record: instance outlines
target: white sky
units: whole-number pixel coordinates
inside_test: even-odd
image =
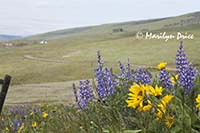
[[[0,0],[0,34],[28,35],[40,33],[55,30],[83,26],[93,25],[107,23],[128,21],[145,19],[165,17],[174,16],[196,11],[200,11],[200,0],[191,0],[187,1],[179,0]]]

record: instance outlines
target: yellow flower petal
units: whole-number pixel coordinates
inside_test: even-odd
[[[42,117],[44,118],[48,117],[48,114],[45,112],[43,112]]]
[[[5,130],[8,131],[9,131],[8,127],[6,127]]]
[[[32,127],[35,128],[37,127],[37,122],[33,122],[35,123],[32,123]]]
[[[199,93],[196,99],[197,105],[196,106],[199,111],[200,109],[200,95]]]
[[[163,116],[163,112],[162,114],[161,110],[158,109],[157,111],[158,111],[156,114],[156,118],[157,120],[161,120]]]
[[[161,62],[161,63],[157,65],[157,68],[160,70],[165,68],[167,64],[167,62]]]
[[[126,99],[126,103],[128,104],[128,107],[136,108],[140,103],[142,100],[143,102],[144,94],[144,90],[140,85],[136,84],[132,85],[134,86],[131,86],[129,90],[131,92],[127,95],[129,96],[128,99],[127,101]]]
[[[173,126],[174,120],[174,116],[166,116],[165,119],[165,125],[169,128],[171,128],[172,124]]]
[[[163,88],[162,87],[158,87],[156,84],[153,95],[156,96],[161,96],[162,94]]]
[[[163,100],[161,100],[164,105],[169,104],[167,103],[171,102],[171,100],[172,100],[174,96],[170,95],[166,95],[161,99]]]
[[[176,75],[171,77],[170,80],[172,83],[173,84],[175,84],[178,80],[178,75],[176,73]]]

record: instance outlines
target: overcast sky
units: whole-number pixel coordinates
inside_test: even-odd
[[[100,24],[107,23],[128,21],[145,19],[165,17],[172,16],[180,15],[189,12],[200,11],[200,0],[150,0],[0,0],[0,34],[28,35],[33,34],[41,33],[54,30],[83,26]]]

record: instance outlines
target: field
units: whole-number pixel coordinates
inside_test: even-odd
[[[114,72],[118,72],[118,61],[126,62],[129,57],[131,63],[134,68],[138,66],[151,67],[155,67],[159,62],[164,61],[168,62],[168,66],[171,68],[175,68],[175,54],[180,41],[175,39],[167,41],[154,39],[150,40],[146,40],[144,39],[140,40],[136,38],[137,31],[147,31],[155,33],[166,32],[169,34],[176,34],[177,30],[183,33],[187,32],[194,34],[194,40],[184,40],[184,46],[190,60],[195,66],[199,67],[200,57],[199,59],[200,47],[199,43],[200,39],[200,24],[190,24],[172,27],[166,27],[167,24],[173,24],[182,20],[193,19],[196,13],[175,17],[162,19],[143,21],[112,24],[107,24],[98,26],[57,31],[30,37],[19,40],[13,41],[13,43],[21,44],[20,42],[26,43],[26,45],[19,45],[7,48],[1,45],[0,50],[0,76],[2,77],[6,74],[13,76],[12,85],[8,94],[8,98],[6,102],[11,103],[15,102],[18,97],[22,97],[23,93],[34,95],[33,98],[22,98],[21,102],[36,101],[41,100],[46,94],[48,101],[54,101],[55,97],[65,94],[67,96],[70,91],[72,82],[82,79],[92,79],[94,76],[94,68],[97,64],[96,59],[96,52],[100,50],[104,58],[106,66],[113,67]],[[123,28],[124,32],[113,32],[113,29],[118,29]],[[54,93],[53,89],[57,89],[60,88],[67,89]],[[48,44],[40,44],[40,40],[48,40]],[[59,100],[68,99],[65,95]],[[46,86],[44,90],[42,86]],[[34,97],[42,97],[38,99]]]

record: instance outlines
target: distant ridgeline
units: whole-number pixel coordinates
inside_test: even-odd
[[[164,28],[170,28],[179,27],[191,25],[196,24],[200,24],[200,12],[196,12],[196,13],[186,15],[189,17],[187,19],[183,18],[185,19],[181,19],[177,22],[174,22],[164,25]]]
[[[11,40],[21,38],[21,36],[9,35],[1,35],[0,33],[0,40],[4,41],[9,40]]]

